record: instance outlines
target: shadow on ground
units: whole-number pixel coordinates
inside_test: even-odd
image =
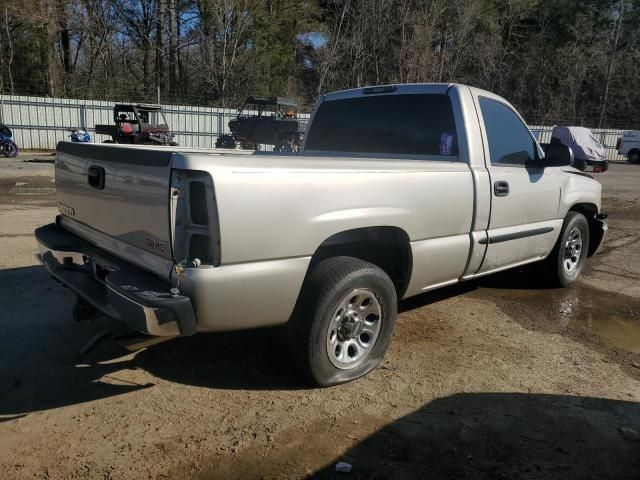
[[[104,377],[126,368],[126,364],[114,364],[86,365],[88,360],[79,353],[83,346],[103,328],[103,324],[78,324],[71,319],[72,294],[51,280],[45,270],[39,266],[0,270],[0,304],[2,308],[0,319],[0,416],[0,422],[19,417],[25,413],[81,403],[150,387],[148,384],[113,384],[99,381]]]
[[[471,393],[454,395],[433,401],[417,411],[385,426],[310,477],[321,479],[346,478],[335,473],[335,462],[344,461],[354,465],[349,479],[416,479],[420,478],[527,479],[640,479],[640,436],[640,404],[596,398],[567,396],[493,393]]]
[[[74,295],[51,280],[42,266],[0,270],[0,305],[4,306],[0,321],[0,416],[0,420],[35,411],[66,406],[150,388],[153,384],[118,381],[117,372],[140,369],[150,373],[156,378],[186,385],[220,389],[265,390],[290,390],[304,388],[289,363],[277,330],[244,331],[220,334],[198,335],[158,345],[131,355],[110,339],[100,342],[87,354],[80,353],[84,346],[101,331],[122,332],[115,323],[104,318],[89,322],[75,323],[70,316]],[[508,313],[539,323],[539,305],[555,305],[544,298],[555,296],[554,291],[525,291],[519,294],[517,289],[535,288],[536,282],[526,276],[509,273],[475,282],[462,284],[438,290],[401,302],[400,311],[415,309],[463,294],[479,295],[490,299],[506,311],[513,307],[513,295],[520,295],[514,304],[528,308]],[[592,312],[578,301],[573,304],[571,315]],[[543,315],[553,319],[554,312],[548,311]],[[561,319],[569,315],[563,309]],[[634,311],[617,315],[631,315]],[[626,332],[625,338],[633,338]]]
[[[0,423],[27,413],[77,404],[152,387],[152,383],[133,383],[119,380],[117,373],[127,370],[143,369],[158,378],[183,384],[223,389],[298,389],[302,386],[283,358],[283,351],[276,330],[264,330],[202,335],[178,339],[149,348],[132,355],[110,338],[99,342],[85,355],[80,352],[101,332],[112,332],[112,338],[129,331],[106,318],[77,323],[70,316],[75,295],[51,279],[42,266],[0,270],[0,304],[3,310],[0,320]]]
[[[154,346],[132,355],[109,338],[100,342],[87,354],[79,353],[95,336],[103,332],[123,333],[123,329],[105,318],[79,323],[72,320],[71,313],[74,295],[51,279],[41,266],[0,270],[0,303],[4,309],[0,322],[0,415],[6,419],[16,415],[81,403],[149,388],[153,384],[114,383],[107,379],[126,369],[142,369],[161,379],[188,385],[222,389],[287,390],[304,388],[288,363],[285,350],[275,329],[197,335]],[[462,286],[429,293],[401,304],[401,310],[416,308],[466,292],[473,287]]]

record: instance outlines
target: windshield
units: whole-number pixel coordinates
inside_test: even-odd
[[[168,126],[165,115],[162,111],[139,111],[138,114],[141,124],[152,127],[168,128]]]

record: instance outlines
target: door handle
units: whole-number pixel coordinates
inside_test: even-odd
[[[495,196],[501,197],[502,196],[507,196],[509,193],[509,186],[508,182],[504,181],[496,181],[494,184],[494,192]]]
[[[97,166],[90,166],[88,172],[88,184],[94,188],[101,190],[105,188],[105,172],[104,168]]]

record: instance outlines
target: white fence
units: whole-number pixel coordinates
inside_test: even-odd
[[[68,140],[72,128],[85,127],[91,134],[93,142],[102,142],[110,137],[95,134],[95,124],[113,124],[113,107],[116,101],[97,101],[40,97],[0,95],[0,123],[4,123],[12,130],[15,141],[21,149],[54,149],[58,141]],[[172,105],[163,105],[167,120],[176,136],[176,140],[181,146],[205,148],[214,148],[216,139],[222,134],[229,133],[228,123],[238,112],[233,109]],[[308,119],[308,115],[301,113],[300,118],[303,122]]]
[[[113,124],[113,107],[116,101],[99,101],[38,97],[0,95],[0,121],[11,128],[16,142],[21,149],[54,149],[58,141],[69,139],[69,129],[80,127],[88,128],[94,142],[101,142],[109,138],[95,133],[94,128],[96,124]],[[207,148],[213,148],[218,135],[229,133],[228,123],[236,114],[236,110],[217,108],[171,105],[163,105],[168,122],[176,136],[176,140],[181,146]],[[609,160],[625,160],[616,151],[616,143],[623,130],[605,129],[594,129],[593,132],[607,149]],[[538,133],[541,142],[549,142],[552,127],[532,127],[533,131]],[[301,114],[300,118],[303,123],[308,120],[309,115]]]

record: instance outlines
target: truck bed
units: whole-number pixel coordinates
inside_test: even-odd
[[[212,213],[218,215],[220,264],[312,255],[318,245],[337,230],[369,226],[373,222],[382,225],[401,225],[413,240],[460,235],[469,236],[473,212],[473,183],[468,165],[453,161],[418,162],[409,160],[351,156],[249,154],[245,151],[208,150],[168,147],[75,144],[59,143],[56,174],[59,208],[66,227],[83,238],[92,237],[94,242],[115,250],[135,263],[144,255],[144,266],[167,279],[173,264],[185,258],[176,251],[170,208],[172,173],[175,181],[177,172],[199,172],[211,177],[214,191],[206,196],[216,198]],[[443,223],[441,211],[431,208],[442,198],[450,198],[452,189],[460,193],[450,200],[445,209],[450,212],[447,221]],[[88,182],[89,169],[104,170],[104,188],[97,188]],[[460,251],[466,255],[468,240]]]

